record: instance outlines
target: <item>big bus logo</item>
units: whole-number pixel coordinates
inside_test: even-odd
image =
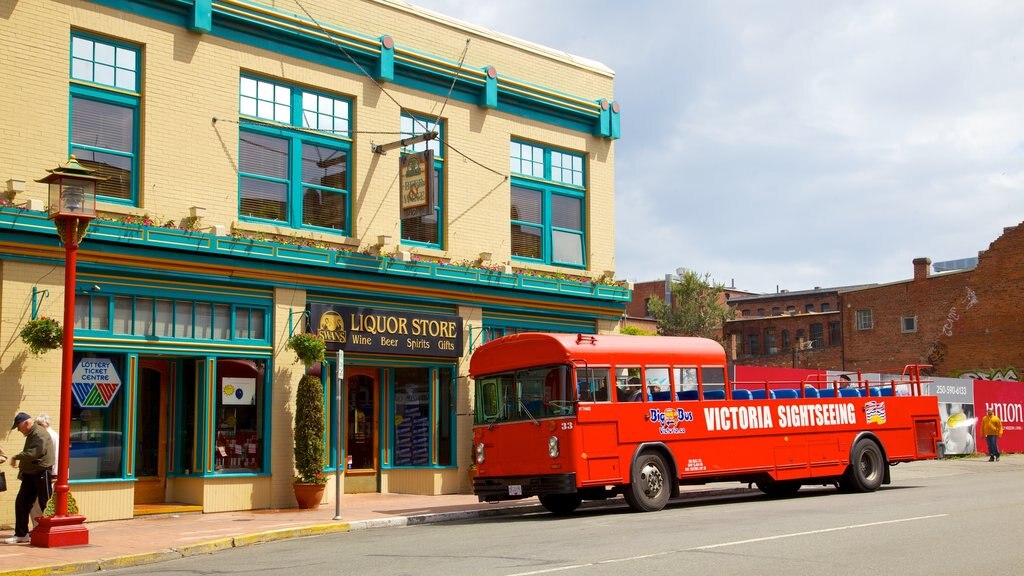
[[[673,408],[668,408],[664,409],[650,409],[648,419],[659,425],[659,432],[662,434],[682,434],[686,432],[685,428],[680,426],[680,424],[693,421],[693,412],[681,409]]]

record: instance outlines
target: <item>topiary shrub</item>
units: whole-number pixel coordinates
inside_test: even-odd
[[[305,375],[300,379],[297,392],[294,425],[294,454],[297,473],[294,482],[305,484],[325,484],[327,479],[322,473],[325,465],[324,422],[324,403],[322,383],[320,377]]]

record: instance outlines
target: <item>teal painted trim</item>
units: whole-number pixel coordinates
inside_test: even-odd
[[[482,319],[483,328],[505,328],[536,329],[541,328],[551,331],[570,333],[574,332],[591,333],[595,331],[595,322],[581,320],[577,321],[568,318],[550,317],[542,318],[538,317],[522,318],[517,318],[500,315],[485,309]]]
[[[611,139],[618,139],[621,137],[620,118],[619,106],[617,102],[612,103],[611,124]]]
[[[465,302],[472,303],[479,289],[495,289],[507,296],[509,290],[520,291],[519,297],[529,300],[531,295],[550,294],[587,300],[589,305],[609,305],[609,315],[621,314],[624,304],[631,300],[631,292],[627,288],[566,279],[549,279],[559,286],[557,290],[530,279],[534,277],[477,268],[444,265],[432,262],[400,263],[392,259],[350,252],[334,251],[330,262],[323,262],[323,249],[301,247],[264,241],[215,236],[205,232],[187,232],[107,221],[94,221],[85,242],[104,242],[103,251],[126,253],[149,257],[153,255],[148,242],[154,231],[161,240],[161,258],[168,259],[167,250],[177,251],[182,262],[201,262],[222,257],[233,266],[295,273],[295,251],[310,251],[310,257],[303,261],[309,272],[319,269],[344,277],[346,273],[357,272],[379,277],[382,282],[410,286],[412,295],[419,284],[410,284],[405,279],[424,279],[439,280],[466,287]],[[25,244],[58,245],[55,230],[43,213],[0,207],[0,239]],[[83,274],[100,272],[109,273],[120,272],[132,277],[141,277],[138,267],[94,266],[84,262],[79,265]],[[182,281],[212,282],[210,278],[182,273],[177,278]],[[239,286],[267,286],[266,282],[249,281],[232,283]],[[8,254],[4,258],[15,259],[34,258],[21,254]],[[278,255],[281,248],[289,252],[292,258],[283,258]],[[225,282],[222,277],[215,282]],[[29,237],[25,232],[35,233]]]
[[[611,136],[611,116],[612,114],[610,105],[605,99],[600,101],[601,108],[599,121],[596,127],[596,135],[607,138]]]
[[[215,473],[215,458],[207,457],[213,455],[215,440],[215,430],[211,430],[207,423],[215,421],[216,411],[216,392],[211,397],[209,382],[217,382],[216,357],[207,357],[202,359],[201,367],[198,371],[199,388],[196,401],[196,460],[202,464],[203,475]],[[211,375],[210,368],[211,363],[213,367]]]
[[[326,29],[349,34],[345,46],[347,57],[328,39],[319,37],[319,29],[311,22],[300,24],[307,30],[297,31],[289,13],[264,4],[252,3],[253,8],[233,5],[231,11],[213,5],[210,35],[277,52],[360,75],[366,70],[376,73],[384,72],[381,39],[327,25]],[[502,90],[499,82],[496,109],[591,135],[600,112],[596,109],[590,111],[581,105],[582,100],[567,94],[563,98],[539,87],[516,88],[526,94]],[[453,62],[449,71],[439,72],[432,62],[448,60],[439,56],[425,54],[409,48],[403,48],[401,59],[393,59],[393,82],[441,96],[448,95],[458,64]],[[98,4],[185,27],[192,26],[193,4],[179,0],[90,0]],[[486,91],[486,80],[461,76],[457,77],[451,97],[456,100],[481,105],[481,91]],[[300,14],[299,21],[308,20]],[[256,12],[257,6],[264,11]]]
[[[192,17],[190,22],[189,29],[195,32],[204,33],[212,32],[212,0],[194,0],[192,12]]]
[[[495,68],[488,66],[485,70],[485,87],[483,97],[482,106],[493,109],[498,107],[498,77]]]
[[[389,36],[382,36],[380,39],[381,48],[376,77],[379,80],[390,81],[394,81],[395,77],[394,58],[395,55],[393,39]]]

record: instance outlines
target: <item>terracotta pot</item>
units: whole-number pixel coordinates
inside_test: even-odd
[[[299,509],[313,509],[318,507],[321,503],[326,486],[325,484],[307,484],[295,483],[293,485],[295,494]]]

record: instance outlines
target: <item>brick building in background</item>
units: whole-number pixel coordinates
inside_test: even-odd
[[[1024,224],[1007,228],[985,251],[980,252],[974,269],[931,275],[929,271],[930,260],[923,258],[915,259],[913,279],[842,294],[844,309],[844,369],[861,370],[900,366],[909,363],[920,362],[933,364],[932,372],[936,375],[1019,381],[1024,362],[1024,329],[1019,304],[1024,295]]]
[[[764,366],[824,369],[836,368],[841,361],[842,327],[840,307],[840,288],[816,288],[812,290],[794,291],[785,290],[772,294],[737,297],[729,300],[729,304],[735,311],[735,318],[726,322],[723,333],[730,358],[736,363]]]
[[[1008,228],[984,251],[979,253],[976,267],[931,274],[929,258],[914,259],[912,279],[891,283],[773,294],[732,299],[730,303],[737,311],[737,318],[726,323],[723,331],[732,360],[739,364],[873,372],[897,370],[910,363],[931,363],[933,375],[1019,381],[1024,362],[1024,324],[1021,320],[1018,303],[1024,295],[1024,224]],[[800,349],[801,334],[809,344]],[[975,259],[965,259],[970,266]]]

